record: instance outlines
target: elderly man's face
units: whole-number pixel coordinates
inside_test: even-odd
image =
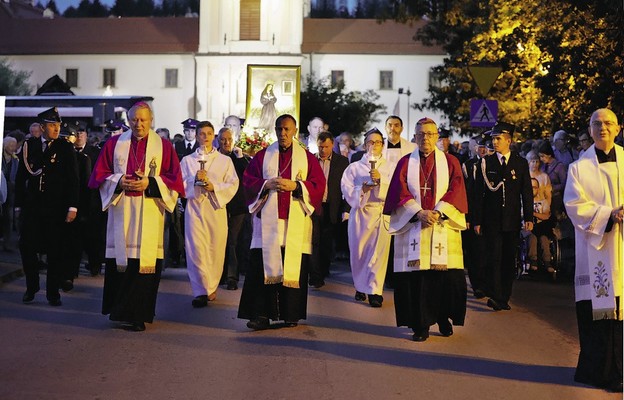
[[[620,129],[617,118],[611,110],[605,109],[601,109],[594,112],[590,120],[590,134],[594,141],[597,148],[601,150],[605,150],[610,149],[614,145],[614,141]]]
[[[400,141],[401,134],[403,130],[402,124],[400,120],[395,118],[391,118],[387,120],[385,127],[386,133],[390,142],[394,144]]]
[[[130,126],[134,136],[140,138],[147,136],[151,127],[152,123],[152,115],[149,109],[145,108],[139,108],[134,110],[129,117]]]
[[[227,154],[231,153],[233,149],[234,143],[232,131],[230,129],[223,131],[219,136],[219,144],[221,152]]]
[[[297,132],[296,124],[289,118],[283,118],[282,120],[276,123],[275,129],[278,141],[280,147],[285,148],[289,148],[292,144],[293,138]]]
[[[322,121],[318,119],[312,119],[307,127],[309,135],[315,138],[318,137],[319,133],[323,130],[323,125],[324,125]]]
[[[438,140],[438,130],[436,125],[432,123],[427,123],[425,124],[416,126],[416,132],[415,134],[416,142],[419,148],[424,154],[428,154],[432,152]]]
[[[234,117],[227,117],[225,121],[224,126],[232,130],[232,134],[234,135],[234,139],[236,139],[239,135],[241,127],[239,119]]]

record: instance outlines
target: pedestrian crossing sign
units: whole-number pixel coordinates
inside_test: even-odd
[[[470,104],[470,125],[473,127],[492,127],[494,126],[498,116],[498,103],[496,100],[476,99],[471,99]]]

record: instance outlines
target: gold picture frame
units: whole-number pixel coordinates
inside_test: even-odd
[[[275,119],[281,114],[290,114],[299,122],[300,104],[300,82],[301,66],[291,65],[270,65],[248,64],[247,69],[247,87],[245,127],[254,130],[263,130],[270,135],[274,135]]]

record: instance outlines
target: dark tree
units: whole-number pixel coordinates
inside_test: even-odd
[[[305,80],[305,86],[301,93],[300,103],[301,113],[299,121],[302,127],[306,125],[309,120],[316,116],[320,116],[329,124],[331,132],[336,135],[346,131],[359,135],[374,123],[379,121],[377,117],[378,113],[385,111],[385,106],[376,103],[380,96],[371,90],[364,92],[345,92],[344,87],[344,81],[335,87],[331,86],[329,78],[316,79],[313,75],[308,75]]]
[[[31,72],[15,70],[7,59],[0,59],[0,95],[4,96],[11,95],[28,95],[32,94],[32,87],[28,84],[28,80],[31,74]]]
[[[55,15],[61,15],[59,11],[55,1],[54,0],[50,0],[47,4],[45,8],[47,8],[54,12]]]

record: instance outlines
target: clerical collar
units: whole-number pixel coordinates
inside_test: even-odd
[[[597,148],[595,149],[596,151],[596,155],[599,163],[614,162],[616,162],[616,157],[615,146],[613,146],[609,152],[610,153],[605,153],[604,151]]]
[[[420,149],[419,152],[419,153],[421,157],[428,158],[430,155],[434,153],[434,151],[432,151],[428,154],[423,153]]]
[[[285,148],[284,148],[280,146],[278,146],[279,150],[279,152],[283,153],[288,151],[292,146],[292,142],[291,145]]]
[[[397,148],[401,148],[401,142],[400,140],[395,144],[394,144],[389,141],[387,143],[387,147],[388,149]]]

